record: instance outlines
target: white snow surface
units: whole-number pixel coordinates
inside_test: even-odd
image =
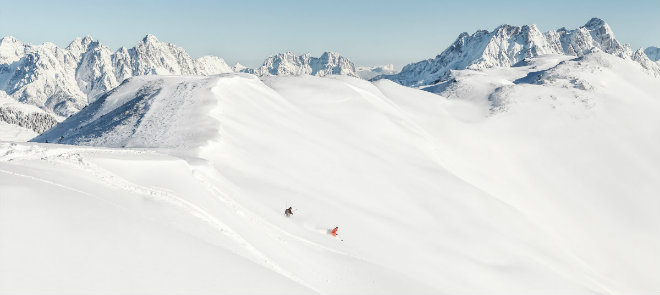
[[[39,134],[34,131],[14,124],[10,124],[0,120],[0,142],[4,141],[11,142],[24,142],[28,141]]]
[[[345,76],[257,77],[243,73],[204,77],[135,77],[34,140],[75,144],[0,143],[0,241],[0,272],[0,293],[290,293],[359,294],[484,293],[517,294],[654,293],[660,285],[660,106],[658,78],[643,71],[640,64],[603,53],[593,53],[575,60],[553,55],[532,59],[522,67],[466,72],[454,93],[471,88],[475,91],[449,98],[382,80],[371,82]],[[282,214],[288,205],[296,210],[290,219]],[[327,231],[338,225],[339,235],[333,238]]]

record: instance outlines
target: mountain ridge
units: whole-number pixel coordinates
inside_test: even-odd
[[[62,116],[68,116],[78,111],[101,95],[117,86],[125,79],[133,76],[148,75],[207,75],[224,73],[233,71],[222,58],[206,56],[194,59],[182,48],[170,43],[161,42],[154,35],[148,34],[132,48],[121,47],[114,52],[90,36],[74,39],[66,48],[59,48],[55,44],[47,42],[40,45],[25,44],[10,36],[0,39],[0,90],[21,102],[28,103]]]
[[[238,63],[232,67],[223,58],[209,55],[193,59],[185,49],[174,44],[160,41],[154,34],[148,34],[134,46],[129,48],[123,46],[114,51],[88,35],[76,38],[63,49],[49,42],[38,45],[24,43],[11,36],[0,38],[0,91],[21,102],[33,105],[59,116],[70,116],[132,76],[157,75],[205,76],[235,72],[245,72],[260,76],[273,75],[345,75],[358,77],[353,63],[347,58],[335,52],[325,52],[319,57],[313,57],[308,53],[301,55],[296,55],[290,52],[281,53],[268,57],[260,67],[252,69]]]
[[[452,70],[462,70],[466,69],[477,70],[495,67],[508,67],[532,57],[547,54],[561,54],[575,56],[581,56],[595,50],[600,50],[624,58],[632,59],[640,63],[643,67],[656,75],[660,75],[660,66],[649,59],[642,50],[633,51],[629,45],[617,41],[612,30],[606,22],[598,18],[592,18],[584,26],[571,30],[563,28],[543,33],[534,25],[513,26],[504,24],[499,26],[492,31],[479,30],[471,35],[466,32],[461,33],[453,43],[441,53],[435,57],[406,65],[400,73],[392,75],[380,75],[371,80],[389,79],[405,86],[417,87],[430,85],[449,80]]]
[[[279,53],[268,57],[259,67],[252,69],[244,69],[243,72],[251,73],[260,76],[278,75],[279,76],[304,75],[306,74],[316,76],[339,75],[345,75],[355,77],[359,77],[356,71],[355,65],[347,58],[335,52],[329,51],[324,52],[318,58],[311,56],[311,53],[306,53],[301,55],[297,55],[292,52],[288,51],[283,53]]]

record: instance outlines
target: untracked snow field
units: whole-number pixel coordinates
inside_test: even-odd
[[[350,77],[256,77],[245,73],[203,77],[135,76],[32,142],[0,142],[0,293],[174,293],[379,294],[496,293],[500,294],[653,293],[660,287],[660,79],[643,72],[637,63],[598,53],[572,60],[544,56],[527,66],[481,72],[478,80],[472,72],[460,72],[451,93],[470,93],[469,99],[454,94],[449,98],[382,80],[373,83]],[[293,205],[294,215],[287,219],[283,211]],[[327,232],[338,225],[337,238]]]

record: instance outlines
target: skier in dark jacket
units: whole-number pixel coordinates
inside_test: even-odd
[[[292,207],[289,207],[289,208],[285,210],[285,213],[286,217],[290,217],[293,213],[292,211]]]

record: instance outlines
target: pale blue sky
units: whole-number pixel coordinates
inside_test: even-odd
[[[491,30],[502,24],[521,25],[534,23],[543,31],[565,27],[571,29],[584,24],[592,17],[600,17],[609,23],[618,39],[635,47],[660,46],[660,0],[628,1],[557,0],[553,1],[345,1],[164,1],[127,1],[123,0],[101,1],[0,1],[0,36],[12,35],[25,42],[38,43],[49,41],[63,47],[76,37],[90,35],[114,50],[122,46],[133,47],[146,33],[152,33],[162,41],[174,43],[185,48],[194,57],[205,55],[217,55],[232,63],[238,61],[249,66],[259,65],[267,56],[280,52],[289,51],[301,54],[308,51],[317,56],[326,50],[337,51],[360,65],[393,63],[398,66],[435,56],[447,47],[462,31],[472,33],[478,29]]]

